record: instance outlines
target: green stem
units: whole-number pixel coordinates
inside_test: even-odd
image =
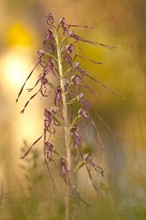
[[[59,72],[60,84],[62,91],[62,101],[63,105],[62,109],[64,121],[64,133],[65,143],[66,153],[67,171],[67,177],[66,192],[65,203],[66,211],[66,215],[65,220],[70,220],[70,197],[71,189],[70,185],[71,179],[71,154],[70,137],[69,123],[68,116],[68,109],[67,105],[66,94],[64,84],[64,76],[62,64],[61,51],[60,44],[57,31],[54,27],[54,32],[56,44],[57,51],[58,67]]]

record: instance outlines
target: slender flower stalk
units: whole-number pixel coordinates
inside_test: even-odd
[[[64,122],[64,132],[65,144],[66,152],[67,174],[67,178],[66,176],[67,183],[70,183],[71,181],[71,154],[70,137],[70,130],[68,113],[68,109],[66,97],[65,84],[65,80],[63,71],[62,62],[61,51],[60,44],[58,36],[58,34],[55,28],[54,29],[54,36],[56,43],[57,56],[58,64],[59,76],[60,80],[60,84],[62,91],[62,111]],[[65,199],[66,206],[66,220],[69,220],[70,218],[70,195],[71,191],[70,188],[70,184],[66,184],[66,201]]]
[[[91,151],[86,155],[83,149],[83,145],[85,142],[84,138],[81,134],[81,132],[83,122],[91,124],[97,135],[96,136],[97,140],[102,147],[105,147],[101,139],[95,123],[90,115],[90,111],[93,111],[100,121],[104,124],[107,129],[117,136],[112,130],[104,121],[100,115],[93,110],[84,94],[84,90],[88,90],[92,95],[96,95],[96,92],[91,89],[84,81],[85,76],[89,78],[94,82],[101,86],[114,95],[121,96],[115,92],[98,80],[95,79],[83,70],[80,64],[77,60],[78,57],[96,65],[102,65],[102,62],[93,60],[85,57],[83,55],[76,52],[76,46],[81,52],[80,42],[86,43],[96,47],[100,46],[110,49],[114,48],[98,42],[93,42],[77,35],[72,28],[76,28],[80,27],[87,28],[91,28],[93,27],[76,25],[67,23],[65,17],[61,18],[58,24],[56,26],[54,16],[50,12],[46,17],[46,21],[48,26],[48,30],[45,38],[42,44],[44,48],[38,51],[38,60],[35,66],[30,73],[21,88],[16,101],[18,101],[29,79],[34,73],[36,68],[40,66],[42,70],[32,88],[26,89],[30,93],[36,90],[25,104],[21,112],[23,114],[30,103],[36,96],[40,95],[45,99],[47,99],[52,91],[54,95],[54,105],[48,108],[48,103],[44,110],[44,129],[40,137],[37,138],[21,157],[20,159],[25,159],[29,154],[33,147],[43,138],[44,140],[43,146],[44,158],[44,163],[46,166],[49,175],[55,190],[56,190],[56,185],[53,178],[50,167],[50,163],[54,163],[56,168],[63,179],[66,185],[65,207],[66,211],[65,218],[67,220],[71,220],[71,197],[73,197],[87,206],[89,205],[82,197],[78,191],[76,186],[73,181],[73,177],[79,169],[85,166],[88,175],[95,190],[98,190],[91,171],[99,173],[104,177],[104,170],[93,161]],[[50,142],[51,136],[56,137],[57,127],[62,127],[64,131],[64,139],[65,155],[62,155],[54,144]],[[58,85],[54,86],[51,82],[52,74],[56,79]],[[76,103],[79,107],[76,113],[72,112],[72,108]],[[58,160],[54,156],[58,156]]]

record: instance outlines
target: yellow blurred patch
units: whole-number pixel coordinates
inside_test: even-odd
[[[10,47],[13,46],[17,46],[21,45],[21,46],[25,45],[23,46],[30,45],[32,43],[31,40],[31,35],[27,29],[21,24],[17,23],[16,23],[12,25],[8,30],[6,34],[6,38],[7,42]]]

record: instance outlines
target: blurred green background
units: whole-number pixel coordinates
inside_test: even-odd
[[[24,104],[29,96],[25,92],[16,106],[15,102],[19,89],[29,73],[34,66],[37,59],[37,51],[43,47],[41,43],[44,38],[47,28],[45,22],[44,15],[52,12],[57,21],[60,17],[65,17],[69,23],[94,26],[96,29],[77,29],[77,33],[87,39],[117,47],[113,50],[109,50],[102,47],[95,48],[90,45],[83,45],[84,54],[89,58],[101,61],[104,63],[101,67],[88,62],[82,62],[82,66],[90,74],[123,96],[125,99],[112,95],[99,85],[90,80],[87,80],[91,87],[98,92],[98,97],[87,95],[87,99],[90,99],[91,106],[99,113],[104,120],[115,132],[126,140],[126,142],[114,136],[93,113],[93,117],[96,122],[98,129],[106,148],[101,148],[96,141],[92,132],[89,134],[90,126],[87,132],[88,143],[94,147],[95,159],[100,166],[104,168],[108,167],[103,178],[94,173],[94,177],[99,189],[98,195],[94,192],[84,169],[80,169],[77,179],[79,190],[84,199],[91,205],[87,209],[84,204],[79,204],[75,201],[73,201],[74,210],[72,214],[73,219],[136,220],[142,220],[146,219],[146,137],[146,112],[145,92],[146,82],[146,30],[145,26],[146,16],[146,2],[143,0],[113,0],[109,1],[105,0],[18,0],[0,0],[0,34],[1,38],[0,43],[0,163],[0,213],[1,219],[10,220],[16,219],[23,220],[35,219],[44,220],[49,219],[51,220],[64,219],[64,185],[57,172],[54,176],[58,192],[54,193],[51,181],[43,163],[43,153],[41,143],[37,145],[36,150],[24,162],[20,161],[21,150],[24,145],[24,139],[30,144],[39,137],[42,132],[43,126],[43,107],[41,107],[39,98],[36,98],[29,106],[24,115],[19,114]],[[33,77],[29,84],[32,85]]]

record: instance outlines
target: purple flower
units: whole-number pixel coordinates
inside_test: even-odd
[[[57,106],[63,105],[62,104],[62,90],[60,85],[58,86],[57,87],[55,93],[54,105]]]
[[[53,154],[54,149],[53,145],[49,142],[45,142],[44,147],[44,153],[46,158],[44,159],[46,160],[50,161],[48,162],[54,161],[52,157],[52,152]]]
[[[79,147],[82,145],[83,141],[83,139],[79,132],[79,128],[78,125],[75,124],[75,126],[74,124],[70,130],[72,136],[73,142],[73,144],[78,146]]]

